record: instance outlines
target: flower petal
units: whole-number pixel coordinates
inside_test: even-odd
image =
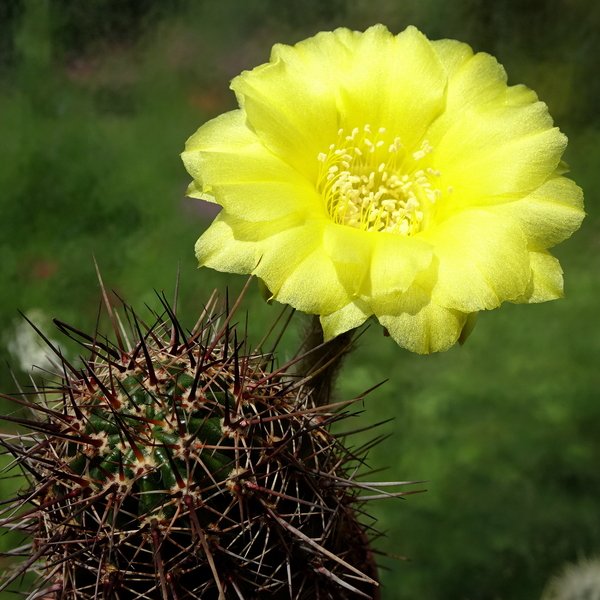
[[[546,106],[540,102],[525,106],[503,106],[475,112],[471,111],[453,125],[435,147],[435,168],[442,173],[444,184],[453,187],[452,202],[441,203],[438,217],[442,219],[463,208],[489,202],[489,197],[507,195],[525,195],[540,186],[555,169],[566,146],[566,137],[551,125]]]
[[[257,251],[259,262],[254,273],[262,278],[275,298],[279,300],[278,295],[281,288],[285,282],[299,265],[313,253],[319,249],[323,255],[322,245],[323,241],[323,230],[326,222],[303,222],[295,227],[281,228],[273,235],[264,239],[257,247]],[[300,307],[289,301],[296,309]],[[320,277],[317,272],[314,277]]]
[[[534,91],[522,84],[518,84],[513,86],[509,86],[507,89],[506,103],[512,105],[522,105],[534,103],[538,101],[538,96]]]
[[[222,211],[215,219],[211,225],[198,240],[195,245],[195,253],[200,266],[206,266],[224,272],[243,274],[252,272],[256,265],[255,250],[255,242],[235,239],[231,222],[232,218]]]
[[[405,293],[399,295],[392,300],[381,304],[375,308],[375,313],[381,325],[385,327],[391,336],[399,345],[419,354],[445,351],[457,342],[466,323],[469,315],[453,309],[444,307],[437,303],[431,296],[430,290],[416,283]]]
[[[442,113],[445,104],[446,88],[446,75],[438,56],[428,39],[414,27],[409,27],[397,36],[392,36],[384,27],[376,26],[367,30],[359,40],[351,72],[346,73],[340,90],[345,121],[349,126],[361,127],[366,124],[376,127],[384,126],[392,135],[400,137],[403,145],[416,150],[431,123]]]
[[[298,253],[292,250],[293,246],[282,244],[278,247],[283,251],[281,255],[270,254],[263,259],[255,271],[266,283],[278,302],[289,304],[300,310],[312,314],[327,314],[332,313],[342,308],[352,301],[352,297],[340,279],[334,263],[327,255],[322,245],[318,246],[298,260]],[[277,255],[276,265],[273,259]]]
[[[210,199],[211,196],[231,214],[249,221],[277,218],[292,212],[300,211],[306,214],[324,214],[323,204],[313,185],[287,164],[265,148],[255,134],[247,127],[244,110],[236,110],[224,114],[202,126],[188,141],[182,158],[187,169],[196,181],[192,190],[192,196]]]
[[[334,142],[340,127],[386,126],[409,147],[416,145],[430,124],[441,112],[444,106],[446,77],[438,57],[427,38],[413,26],[394,37],[384,26],[371,27],[362,36],[344,29],[317,35],[291,48],[279,45],[275,47],[269,64],[242,74],[231,83],[246,111],[250,122],[265,145],[310,179],[316,179],[318,165],[315,158]]]
[[[530,252],[530,260],[532,275],[530,283],[524,295],[512,300],[512,302],[519,303],[537,303],[557,299],[563,297],[563,272],[558,260],[546,251]]]
[[[527,239],[530,248],[543,249],[552,247],[569,237],[573,232],[579,228],[585,215],[583,208],[583,192],[572,180],[559,176],[553,176],[535,191],[521,200],[504,204],[495,208],[497,213],[518,221]]]
[[[325,228],[324,235],[324,250],[334,263],[338,271],[338,276],[352,297],[359,295],[363,289],[364,281],[368,277],[373,249],[376,242],[376,237],[368,233],[354,228],[329,222]]]
[[[514,299],[522,295],[530,279],[530,267],[526,239],[517,222],[509,218],[503,218],[492,210],[474,210],[462,212],[436,227],[421,233],[422,237],[434,246],[434,253],[439,262],[432,294],[435,301],[443,306],[467,313],[498,307],[503,301]]]
[[[431,127],[430,132],[431,139],[436,139],[467,111],[474,109],[479,109],[483,106],[492,102],[504,102],[507,91],[507,76],[504,69],[495,58],[485,53],[474,54],[471,48],[466,44],[451,40],[440,40],[431,42],[446,72],[448,78],[445,110]]]
[[[232,81],[231,86],[245,110],[249,120],[265,146],[311,180],[316,179],[319,164],[316,159],[319,153],[329,147],[332,135],[340,128],[337,87],[340,75],[351,63],[358,35],[346,29],[339,29],[334,32],[321,33],[292,47],[281,45],[274,46],[271,56],[271,62],[251,71],[246,71]]]
[[[393,291],[406,291],[412,284],[416,276],[427,269],[431,263],[433,255],[433,248],[429,243],[418,237],[408,237],[396,234],[378,233],[376,237],[371,265],[370,280],[371,287],[370,296],[374,299]]]
[[[326,341],[354,328],[361,326],[372,313],[369,304],[358,298],[342,308],[328,315],[321,315],[320,320],[323,329],[324,339]]]

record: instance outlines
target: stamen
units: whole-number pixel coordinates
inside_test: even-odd
[[[379,127],[373,140],[371,127],[368,123],[361,128],[355,127],[348,136],[343,128],[338,131],[338,144],[330,144],[328,153],[320,153],[317,158],[321,165],[317,186],[333,222],[367,231],[397,233],[403,235],[414,235],[427,225],[442,194],[438,183],[441,173],[432,166],[430,156],[434,150],[427,140],[421,143],[420,149],[410,154],[403,147],[399,137],[394,137],[391,144],[386,127]],[[448,193],[452,193],[452,186],[447,186]]]

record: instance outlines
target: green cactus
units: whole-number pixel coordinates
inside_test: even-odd
[[[373,485],[357,482],[354,475],[363,458],[347,450],[327,426],[346,415],[336,410],[354,401],[330,405],[289,375],[290,365],[275,370],[272,354],[250,353],[230,325],[233,313],[206,314],[193,331],[186,333],[164,299],[165,315],[149,327],[130,309],[125,307],[133,335],[125,335],[113,307],[106,305],[115,326],[116,343],[110,343],[97,334],[91,337],[57,321],[59,328],[87,348],[92,356],[76,369],[56,350],[64,374],[60,386],[49,385],[39,392],[39,403],[12,398],[36,413],[36,419],[5,418],[29,428],[35,435],[5,435],[1,443],[17,460],[28,477],[29,487],[9,504],[1,525],[26,532],[31,544],[13,553],[28,557],[5,576],[5,587],[30,570],[40,575],[29,598],[42,596],[56,600],[253,599],[378,598],[377,573],[370,546],[371,530],[356,518],[362,504],[361,489],[374,490]],[[396,496],[411,492],[391,494],[377,491],[375,496]]]

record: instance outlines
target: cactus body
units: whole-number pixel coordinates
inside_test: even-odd
[[[62,360],[63,377],[58,400],[55,386],[42,391],[38,408],[20,399],[37,413],[36,421],[7,417],[30,427],[36,435],[4,438],[3,443],[29,474],[30,488],[13,503],[3,525],[23,530],[33,539],[27,561],[8,578],[8,583],[24,571],[35,569],[40,577],[30,599],[41,593],[56,600],[149,600],[289,598],[293,600],[377,597],[376,574],[365,526],[356,519],[360,486],[353,477],[358,462],[328,430],[329,423],[339,418],[286,375],[286,368],[272,370],[272,356],[248,353],[244,343],[238,344],[229,327],[231,314],[220,327],[216,316],[208,316],[191,332],[185,333],[166,302],[166,315],[148,329],[131,310],[127,311],[137,341],[130,343],[118,327],[116,345],[100,341],[58,322],[61,330],[80,340],[92,353],[79,369]],[[14,508],[33,505],[24,515],[14,516]]]

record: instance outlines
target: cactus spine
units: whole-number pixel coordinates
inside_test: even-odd
[[[275,370],[271,353],[249,352],[245,340],[239,341],[231,323],[234,311],[216,316],[213,304],[193,330],[186,333],[168,303],[163,299],[164,313],[149,327],[129,307],[124,307],[131,331],[126,333],[116,312],[103,295],[115,330],[116,343],[84,334],[56,320],[59,329],[85,346],[91,356],[76,368],[58,353],[63,383],[37,390],[38,402],[12,397],[33,412],[36,418],[5,417],[31,430],[27,435],[3,435],[2,446],[16,458],[30,483],[8,506],[1,525],[24,532],[31,542],[13,553],[28,557],[5,576],[5,587],[30,570],[39,576],[29,599],[84,600],[285,599],[346,599],[379,597],[369,529],[356,518],[362,507],[361,489],[374,489],[372,484],[359,483],[354,477],[363,457],[346,449],[327,427],[345,415],[335,411],[353,401],[331,405],[311,393],[302,383],[289,377],[290,364]],[[412,492],[391,494],[377,491],[375,496],[394,496]]]

